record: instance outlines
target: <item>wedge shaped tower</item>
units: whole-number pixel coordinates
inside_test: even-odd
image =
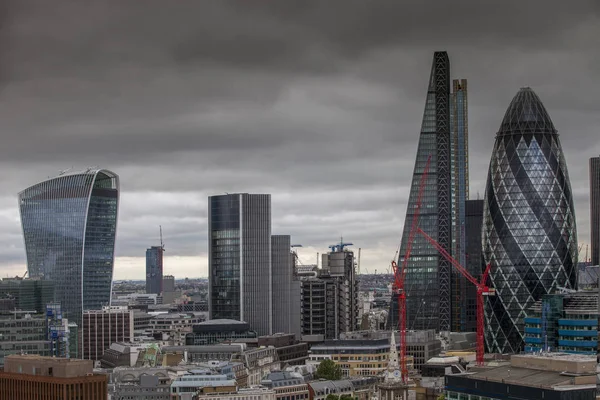
[[[452,252],[452,205],[451,182],[450,97],[450,63],[446,52],[435,52],[427,94],[419,141],[401,244],[399,265],[402,263],[410,233],[412,219],[416,209],[419,186],[428,158],[431,157],[430,166],[420,212],[419,225],[426,233],[435,239],[450,253]],[[407,293],[407,328],[419,330],[423,329],[450,330],[451,322],[451,290],[452,266],[420,235],[416,235],[413,244],[411,256],[408,265],[405,286]],[[387,329],[398,329],[398,306],[395,296],[391,303]]]
[[[540,300],[542,295],[555,292],[558,288],[577,289],[577,235],[572,193],[565,160],[557,132],[544,106],[536,94],[529,88],[522,88],[513,99],[506,112],[496,137],[488,174],[484,203],[482,234],[485,263],[491,263],[490,279],[497,295],[489,299],[486,308],[486,342],[488,351],[506,353],[518,352],[523,348],[524,320],[527,311],[535,301]]]
[[[83,310],[96,309],[110,305],[114,260],[114,252],[119,196],[119,180],[117,175],[111,171],[89,169],[83,172],[63,174],[32,186],[19,193],[19,203],[29,277],[54,281],[55,292],[54,297],[61,305],[66,317],[80,325]]]

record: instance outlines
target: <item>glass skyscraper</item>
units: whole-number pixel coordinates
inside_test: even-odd
[[[412,221],[416,206],[420,182],[428,159],[431,155],[431,161],[420,212],[419,225],[426,233],[438,241],[448,252],[452,254],[452,226],[451,159],[450,82],[450,63],[446,52],[435,52],[430,77],[416,158],[400,250],[399,266],[403,261]],[[420,235],[416,235],[408,265],[405,285],[407,293],[407,329],[422,329],[451,330],[451,294],[452,266]],[[398,325],[398,311],[397,302],[394,297],[390,308],[388,327],[395,330]]]
[[[19,193],[19,204],[23,231],[29,276],[54,281],[55,300],[61,303],[65,316],[80,325],[83,310],[100,308],[110,304],[114,261],[114,253],[119,197],[119,180],[117,175],[111,171],[100,169],[89,169],[83,172],[63,174],[32,186]]]
[[[468,151],[468,112],[467,79],[458,80],[454,79],[451,97],[451,169],[452,177],[451,184],[452,206],[452,223],[453,229],[452,242],[453,246],[452,256],[466,267],[467,263],[465,246],[466,238],[466,203],[469,198],[469,174]],[[452,274],[452,298],[451,302],[452,316],[451,330],[457,332],[468,331],[467,324],[467,315],[464,303],[465,294],[471,284],[453,267]]]
[[[209,309],[210,319],[230,319],[248,322],[259,335],[271,335],[273,328],[272,313],[271,218],[271,200],[269,194],[244,194],[228,194],[209,197]]]
[[[146,293],[151,294],[159,294],[163,292],[163,258],[164,248],[161,246],[153,246],[146,250]]]
[[[554,293],[558,287],[577,289],[577,235],[572,193],[565,160],[561,147],[558,134],[544,106],[536,94],[529,88],[522,88],[515,96],[509,106],[497,134],[489,168],[485,195],[482,233],[485,263],[491,263],[490,281],[496,290],[496,296],[490,297],[486,306],[486,345],[490,352],[510,353],[518,352],[523,348],[524,318],[528,309],[545,294]]]

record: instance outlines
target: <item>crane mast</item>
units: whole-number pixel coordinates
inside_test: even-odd
[[[396,290],[398,305],[398,312],[400,344],[400,357],[401,379],[405,384],[408,380],[408,372],[406,360],[406,307],[406,301],[405,280],[408,263],[412,249],[412,245],[417,231],[420,211],[423,194],[429,170],[431,159],[431,154],[428,158],[420,180],[419,189],[406,249],[402,263],[400,268],[394,259],[391,263],[394,276],[393,288]]]

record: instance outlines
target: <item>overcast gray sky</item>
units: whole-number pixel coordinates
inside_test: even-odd
[[[145,248],[158,243],[158,226],[162,224],[166,246],[165,272],[179,277],[207,276],[207,196],[227,192],[272,193],[273,233],[293,235],[293,242],[304,244],[299,257],[308,264],[341,236],[362,248],[362,270],[386,271],[400,240],[433,51],[448,50],[454,78],[469,79],[471,198],[482,192],[495,135],[508,103],[521,86],[531,86],[545,104],[561,136],[574,192],[580,245],[589,243],[589,197],[588,158],[600,155],[600,78],[600,1],[526,1],[352,0],[252,1],[4,0],[0,6],[0,182],[0,276],[22,274],[26,268],[16,195],[21,190],[66,168],[98,165],[120,174],[122,191],[117,241],[115,279],[144,278]]]

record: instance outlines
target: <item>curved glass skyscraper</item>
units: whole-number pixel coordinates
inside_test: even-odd
[[[529,88],[522,88],[513,99],[508,108],[497,134],[489,170],[485,196],[482,234],[485,262],[492,265],[490,277],[498,295],[489,298],[486,310],[486,340],[489,351],[506,353],[519,352],[523,347],[524,318],[528,309],[545,294],[554,292],[557,287],[575,289],[577,284],[577,236],[572,193],[565,160],[557,132],[544,106],[536,94]]]
[[[114,252],[119,196],[119,180],[116,174],[107,170],[95,170],[89,169],[83,172],[65,174],[49,179],[26,189],[19,194],[19,204],[24,237],[29,277],[53,280],[55,288],[55,300],[61,302],[66,317],[80,324],[82,311],[89,309],[97,309],[110,304],[114,259]]]

